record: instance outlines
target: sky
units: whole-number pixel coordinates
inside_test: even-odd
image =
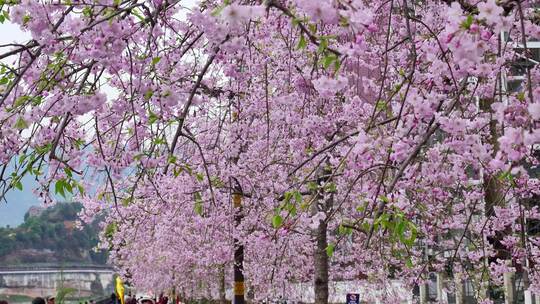
[[[15,190],[9,192],[6,196],[7,203],[3,202],[0,202],[0,226],[5,226],[9,225],[13,227],[21,223],[28,208],[34,205],[40,205],[40,203],[31,191],[37,184],[33,181],[32,177],[29,176],[22,179],[23,187],[23,191]],[[0,24],[0,45],[16,42],[21,43],[31,39],[29,33],[21,31],[18,26],[12,24],[6,21],[4,24]],[[1,47],[0,52],[4,52],[6,50]]]

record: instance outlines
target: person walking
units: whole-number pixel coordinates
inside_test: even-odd
[[[111,293],[110,299],[110,303],[113,304],[118,304],[118,299],[115,293]]]
[[[126,304],[138,304],[138,299],[137,301],[136,295],[132,295],[130,292],[130,298],[129,298],[127,302],[126,300]]]
[[[37,297],[32,300],[32,304],[46,304],[45,299],[41,297]]]
[[[150,296],[146,296],[146,295],[141,297],[140,302],[142,304],[155,304],[155,302]]]

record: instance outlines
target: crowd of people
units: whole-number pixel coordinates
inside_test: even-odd
[[[169,302],[169,297],[162,294],[158,297],[154,297],[147,295],[143,295],[135,296],[130,293],[129,292],[125,298],[125,304],[180,304],[180,298],[176,296],[176,300],[174,301]]]
[[[34,304],[56,304],[56,300],[55,296],[49,296],[44,298],[42,297],[35,297],[32,301],[31,303]],[[79,304],[95,304],[95,301],[93,300],[88,300],[90,301],[79,302]],[[8,304],[8,302],[6,301],[0,301],[0,304]],[[114,301],[110,301],[112,302],[106,303],[109,304],[118,304]]]
[[[42,297],[37,297],[32,300],[32,304],[55,304],[55,302],[56,300],[54,296],[48,296],[44,298]]]
[[[138,295],[136,296],[129,293],[125,296],[125,300],[123,304],[182,304],[179,297],[176,297],[176,300],[169,302],[169,297],[165,296],[162,294],[158,297],[154,297],[147,295]],[[49,296],[47,297],[36,297],[32,300],[31,304],[55,304],[56,300],[54,296]],[[115,293],[111,293],[110,300],[99,301],[99,304],[118,304],[122,304],[120,300]],[[95,300],[88,300],[90,301],[79,302],[79,304],[98,304]],[[0,300],[0,304],[10,304],[5,300]]]

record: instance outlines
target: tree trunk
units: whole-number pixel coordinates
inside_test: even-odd
[[[319,225],[314,231],[316,242],[314,250],[314,282],[315,304],[328,304],[329,292],[329,257],[327,252],[328,244],[327,236],[328,230],[328,225],[325,218],[323,219],[319,219]],[[329,178],[332,171],[330,170],[331,166],[328,162],[325,164],[326,169],[320,168],[317,173],[319,187],[316,193],[314,193],[315,197],[311,210],[313,215],[317,214],[319,212],[323,212],[327,215],[333,204],[333,193],[325,200],[323,198],[324,191],[326,183],[332,182]]]
[[[315,275],[314,287],[315,293],[315,304],[328,304],[329,290],[328,286],[329,276],[328,274],[329,270],[329,258],[326,249],[328,245],[327,240],[327,225],[324,220],[321,220],[319,226],[316,231],[316,245],[314,257]]]
[[[505,206],[506,204],[505,194],[502,189],[498,176],[485,174],[483,178],[485,209],[484,211],[487,218],[491,218],[495,216],[494,208],[497,206]],[[487,237],[488,242],[492,245],[496,253],[495,256],[490,256],[488,259],[488,264],[500,260],[511,261],[511,255],[507,252],[506,248],[502,243],[503,238],[512,232],[510,227],[506,227],[503,231],[497,231],[494,236]],[[499,150],[499,145],[498,140],[500,136],[497,127],[497,121],[492,118],[489,123],[490,136],[488,141],[492,146],[493,148],[491,156],[494,158]],[[491,105],[493,104],[495,100],[491,98],[489,99],[482,99],[480,102],[480,107],[485,110],[492,113]],[[504,275],[505,287],[505,299],[509,298],[506,294],[511,293],[511,302],[504,300],[508,303],[513,303],[513,282],[512,285],[512,290],[508,289],[507,282],[507,274]]]
[[[244,259],[244,247],[242,243],[235,237],[233,241],[234,243],[234,259],[233,274],[234,278],[233,293],[233,304],[245,304],[245,295],[243,267]],[[242,221],[243,217],[242,206],[242,197],[243,193],[241,189],[238,185],[233,194],[233,203],[236,210],[234,217],[236,226],[240,225]]]
[[[220,268],[219,279],[219,291],[220,303],[223,304],[227,304],[226,293],[226,285],[225,272],[225,268],[223,264]]]

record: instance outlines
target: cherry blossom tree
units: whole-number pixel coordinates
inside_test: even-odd
[[[193,8],[178,0],[22,1],[0,1],[4,17],[32,34],[31,42],[1,46],[0,150],[3,192],[22,187],[20,178],[30,173],[41,183],[36,192],[48,204],[52,196],[73,193],[84,203],[83,222],[104,215],[102,242],[125,277],[138,286],[156,291],[174,287],[187,297],[225,298],[235,265],[234,249],[243,248],[243,272],[249,297],[259,300],[279,294],[296,297],[295,283],[313,282],[316,303],[328,303],[330,280],[362,280],[388,287],[396,277],[410,285],[423,285],[431,271],[451,275],[457,291],[466,279],[472,282],[478,299],[490,304],[489,289],[503,285],[504,273],[519,272],[526,289],[540,293],[538,237],[529,228],[540,216],[535,200],[540,186],[531,168],[538,164],[536,148],[540,138],[537,122],[540,118],[540,71],[533,65],[526,65],[521,86],[511,91],[507,81],[518,62],[533,63],[527,42],[540,37],[535,1],[387,1],[337,0],[203,1]],[[390,292],[376,296],[394,300],[405,295]],[[6,175],[7,168],[15,162],[15,172]]]

